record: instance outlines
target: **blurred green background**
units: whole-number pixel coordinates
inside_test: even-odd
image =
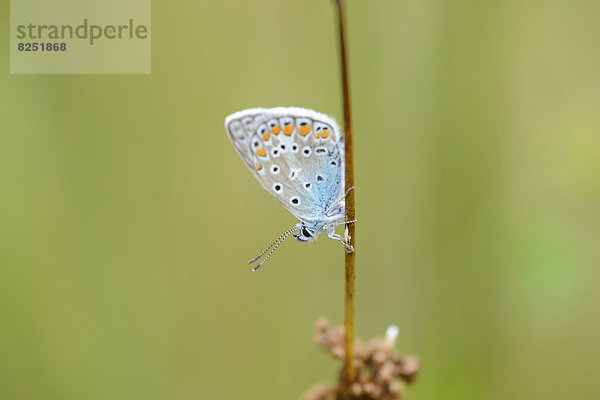
[[[0,399],[296,399],[313,384],[335,380],[337,364],[312,343],[313,322],[321,314],[342,322],[343,252],[340,244],[324,237],[311,245],[287,241],[260,271],[252,275],[245,263],[296,221],[252,177],[230,144],[222,124],[226,114],[252,106],[300,105],[341,117],[337,40],[331,0],[153,2],[151,76],[8,75],[9,3],[1,1],[0,82]],[[600,25],[598,0],[558,1],[348,1],[348,15],[355,137],[357,216],[357,332],[362,339],[382,334],[391,322],[400,325],[399,352],[419,354],[423,362],[421,378],[407,390],[408,399],[600,399]]]

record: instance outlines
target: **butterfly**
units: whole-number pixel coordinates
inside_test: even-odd
[[[289,235],[295,232],[294,237],[301,242],[313,242],[321,232],[327,232],[328,236],[343,243],[347,251],[353,251],[352,247],[339,235],[335,233],[335,226],[356,221],[345,221],[345,198],[347,194],[344,189],[344,138],[335,119],[329,116],[309,109],[296,107],[278,107],[274,108],[252,108],[236,112],[226,117],[225,128],[234,147],[244,162],[264,188],[269,192],[289,211],[301,222],[286,231],[258,256],[249,261],[249,265],[259,260],[267,251],[271,250],[265,258],[253,268],[253,272],[260,267]]]

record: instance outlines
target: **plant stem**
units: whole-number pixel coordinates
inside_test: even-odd
[[[335,0],[338,12],[339,38],[340,42],[343,102],[345,149],[345,190],[354,187],[353,140],[352,134],[350,93],[348,71],[345,31],[345,12],[343,0]],[[355,252],[345,252],[345,299],[344,308],[345,332],[345,354],[346,358],[344,366],[346,385],[350,385],[354,382],[356,374],[354,363],[355,296]],[[347,195],[345,203],[346,221],[351,221],[355,219],[355,195],[353,189]],[[345,225],[349,236],[349,244],[356,250],[355,237],[355,223]]]

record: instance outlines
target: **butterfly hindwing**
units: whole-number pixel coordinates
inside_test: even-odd
[[[241,111],[228,116],[225,121],[226,129],[233,144],[243,160],[266,190],[270,192],[285,208],[302,221],[314,221],[323,220],[339,214],[339,210],[343,208],[344,162],[343,138],[336,122],[329,116],[307,109],[292,107],[279,107],[268,109],[250,109]]]

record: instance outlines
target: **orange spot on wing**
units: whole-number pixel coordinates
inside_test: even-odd
[[[324,129],[321,133],[321,137],[323,138],[327,138],[329,135],[329,131],[328,129]]]
[[[280,130],[280,125],[277,125],[271,128],[271,132],[276,135],[279,134]]]
[[[283,129],[283,133],[288,136],[292,133],[294,129],[294,125],[292,124],[286,124]]]
[[[317,132],[316,134],[315,132],[315,138],[317,138],[317,139],[321,137],[321,132]]]
[[[263,142],[264,141],[267,141],[269,139],[270,131],[269,133],[268,131],[264,133],[262,137]]]
[[[259,163],[257,163],[256,166],[256,170],[260,171],[262,169],[262,165]]]
[[[264,147],[259,148],[261,149],[256,150],[256,154],[260,156],[264,157],[266,156],[266,152]]]
[[[298,131],[300,135],[304,136],[309,133],[309,132],[311,129],[311,125],[307,124],[304,124],[299,127]]]

